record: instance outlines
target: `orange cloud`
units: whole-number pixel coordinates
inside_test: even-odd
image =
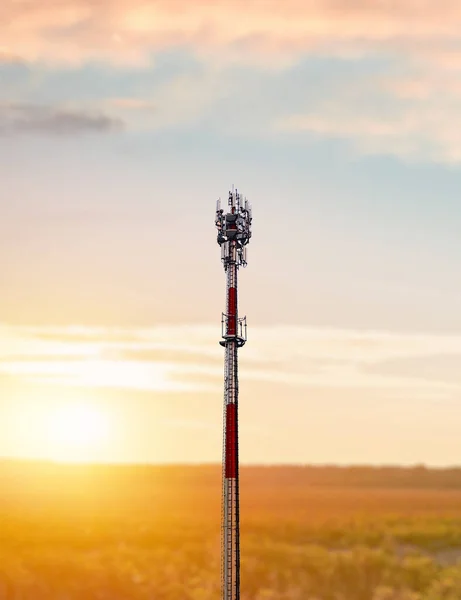
[[[0,324],[0,376],[8,376],[24,382],[88,387],[159,391],[219,391],[222,377],[222,352],[215,342],[217,329],[213,326],[167,326],[144,329],[123,330],[13,327]],[[461,336],[419,335],[315,328],[278,326],[274,327],[254,327],[252,335],[252,345],[245,349],[245,361],[242,365],[242,376],[255,384],[274,383],[303,388],[310,387],[329,389],[374,389],[390,395],[403,394],[434,398],[449,398],[461,392],[461,382],[458,371],[453,366],[461,353]],[[441,377],[429,378],[418,369],[419,361],[437,361],[437,357],[448,363]]]
[[[0,52],[33,60],[74,63],[90,60],[100,60],[118,63],[145,63],[155,51],[176,46],[188,46],[211,57],[218,49],[224,58],[257,58],[271,62],[283,56],[288,59],[307,52],[342,54],[362,52],[374,44],[424,52],[430,46],[431,51],[442,53],[448,42],[458,38],[461,18],[461,5],[454,0],[443,0],[437,3],[427,0],[406,0],[396,3],[367,0],[287,0],[283,2],[252,0],[196,0],[97,0],[59,0],[30,3],[3,0],[0,9],[0,19],[3,25]]]

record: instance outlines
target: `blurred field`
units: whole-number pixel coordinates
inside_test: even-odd
[[[220,566],[220,469],[216,467],[108,467],[4,462],[0,468],[0,598],[8,600],[209,600],[219,598]],[[461,600],[461,488],[461,470],[330,468],[242,468],[242,600]]]

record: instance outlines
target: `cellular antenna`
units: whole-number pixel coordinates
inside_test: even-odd
[[[226,275],[226,313],[222,314],[222,339],[220,343],[225,349],[224,401],[223,422],[222,531],[221,596],[222,600],[240,600],[240,583],[239,468],[238,435],[238,351],[247,341],[247,330],[246,317],[238,318],[238,268],[247,266],[247,246],[251,237],[252,209],[248,201],[233,187],[229,193],[227,210],[221,209],[221,199],[217,202],[215,223],[218,230],[217,241],[221,248],[221,257]]]

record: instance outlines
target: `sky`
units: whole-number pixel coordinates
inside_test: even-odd
[[[221,313],[225,305],[225,282],[214,225],[215,201],[235,185],[253,204],[254,224],[248,266],[240,275],[240,314],[247,314],[249,342],[240,352],[240,447],[242,463],[424,464],[441,466],[459,463],[459,431],[461,424],[461,287],[458,264],[461,253],[461,8],[458,2],[342,0],[227,0],[187,2],[183,0],[1,0],[0,17],[0,456],[126,462],[219,462],[221,455],[223,352],[219,345]],[[70,439],[76,414],[94,423],[94,437]]]

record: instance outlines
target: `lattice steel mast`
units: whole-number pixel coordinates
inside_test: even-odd
[[[221,257],[227,277],[226,299],[227,303],[226,313],[222,314],[222,334],[223,340],[219,342],[225,349],[224,409],[223,414],[223,485],[222,510],[222,600],[240,600],[240,541],[239,518],[239,464],[238,441],[238,349],[244,345],[247,339],[246,317],[238,318],[238,269],[247,265],[247,245],[251,237],[252,212],[250,204],[237,191],[231,190],[228,197],[228,213],[221,208],[221,200],[217,202],[215,223],[218,230],[218,243],[221,248]]]

